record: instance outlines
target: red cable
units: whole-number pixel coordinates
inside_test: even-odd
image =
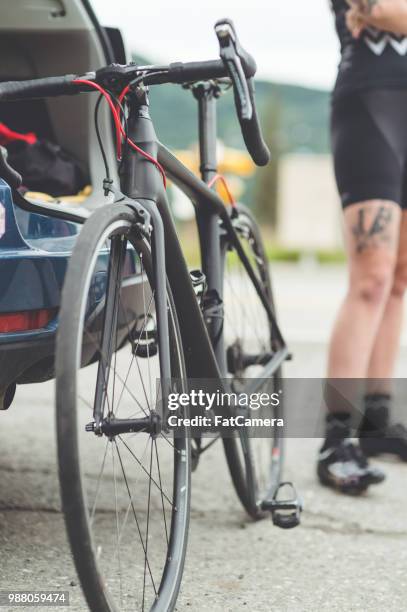
[[[128,84],[122,91],[119,96],[118,99],[118,103],[116,107],[119,117],[121,117],[121,105],[123,101],[123,100],[130,89],[131,88]],[[121,135],[119,135],[117,144],[118,152],[120,149],[120,154],[121,152]]]
[[[108,103],[113,116],[116,132],[116,134],[119,138],[122,128],[121,123],[117,112],[110,97],[106,91],[100,86],[96,83],[85,79],[76,79],[73,83],[81,84],[85,84],[99,91],[105,98]],[[119,153],[119,146],[118,148],[118,155]]]
[[[226,191],[227,197],[228,195],[229,203],[234,207],[236,207],[236,202],[230,190],[226,180],[224,176],[219,174],[217,174],[209,181],[208,186],[210,188],[218,181],[220,181],[223,185]]]
[[[166,176],[163,168],[156,159],[136,145],[134,142],[127,137],[124,129],[121,123],[119,115],[107,91],[96,83],[85,79],[76,79],[72,82],[79,84],[85,84],[97,90],[104,96],[108,103],[113,116],[118,140],[118,153],[119,159],[121,154],[121,140],[120,135],[126,138],[128,143],[132,148],[149,161],[154,164],[161,174],[163,179],[164,186],[166,189]],[[120,95],[122,96],[124,89]]]
[[[121,104],[125,96],[129,91],[130,90],[130,86],[128,84],[122,91],[120,94],[118,99],[120,104]]]

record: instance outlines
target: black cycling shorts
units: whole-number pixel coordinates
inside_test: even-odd
[[[372,90],[354,93],[333,100],[331,120],[331,132],[336,180],[341,198],[344,207],[360,202],[376,199],[389,200],[399,204],[403,209],[407,209],[407,90]]]

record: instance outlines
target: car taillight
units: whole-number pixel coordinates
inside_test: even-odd
[[[44,328],[56,315],[56,309],[43,309],[39,310],[36,310],[20,312],[0,314],[0,333],[17,332],[26,331]]]

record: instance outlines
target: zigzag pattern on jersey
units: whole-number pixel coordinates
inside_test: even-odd
[[[374,28],[369,28],[364,32],[363,39],[364,41],[371,51],[378,56],[382,55],[387,46],[389,45],[401,56],[407,55],[407,37],[402,36],[398,36],[394,34],[380,31]]]

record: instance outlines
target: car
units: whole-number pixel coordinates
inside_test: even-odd
[[[54,350],[62,288],[69,258],[82,225],[36,213],[32,204],[41,200],[42,195],[17,193],[0,177],[0,409],[7,409],[11,404],[18,384],[41,382],[54,376]],[[87,0],[47,0],[20,0],[15,3],[2,3],[0,7],[0,43],[2,54],[0,81],[34,78],[62,74],[83,74],[112,62],[126,63],[126,56],[120,32],[112,28],[101,28]],[[0,122],[21,133],[33,132],[58,144],[70,153],[86,168],[90,185],[82,196],[54,202],[48,206],[75,207],[86,217],[103,201],[102,189],[104,170],[93,124],[94,96],[78,96],[0,104]],[[125,300],[135,322],[140,308],[140,268],[133,251],[129,246]],[[116,167],[112,126],[106,108],[101,109],[99,123],[104,144],[112,169]],[[88,304],[93,326],[107,273],[102,256],[94,280],[93,303]],[[127,333],[123,324],[120,342],[125,342]],[[95,355],[88,354],[88,364]]]

